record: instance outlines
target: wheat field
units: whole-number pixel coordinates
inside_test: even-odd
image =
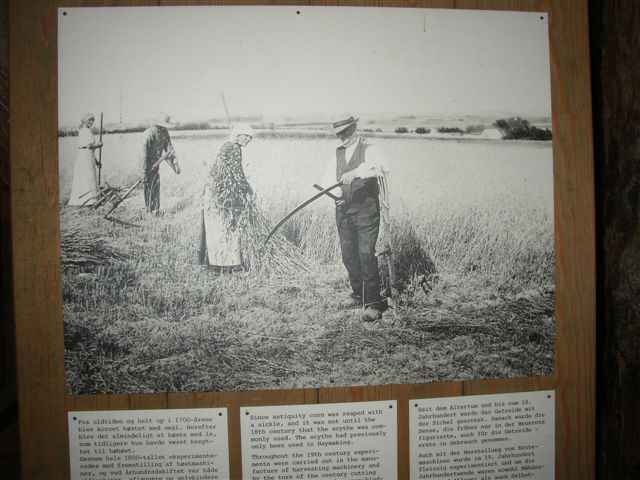
[[[546,375],[553,373],[555,333],[554,296],[553,164],[551,143],[540,142],[390,137],[372,139],[388,157],[394,254],[406,275],[403,289],[380,323],[363,324],[357,310],[341,310],[339,304],[348,292],[346,273],[340,261],[331,202],[321,199],[294,217],[281,231],[304,254],[310,268],[284,274],[266,271],[216,276],[196,265],[200,211],[200,195],[206,162],[212,160],[224,139],[220,132],[175,132],[171,136],[183,170],[181,176],[162,168],[161,217],[147,218],[139,190],[112,214],[123,223],[106,221],[103,209],[66,207],[75,155],[75,137],[59,139],[63,294],[67,383],[69,393],[118,393],[172,391],[217,391],[411,383],[483,378]],[[310,185],[318,183],[336,142],[322,135],[260,132],[243,153],[246,174],[257,194],[260,209],[271,224],[315,191]],[[111,185],[125,188],[136,180],[140,134],[104,135],[102,178]],[[425,255],[433,269],[423,273]]]

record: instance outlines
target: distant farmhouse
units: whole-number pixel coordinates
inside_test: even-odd
[[[505,134],[502,129],[493,126],[491,127],[486,128],[481,132],[480,136],[481,138],[490,139],[500,139],[500,140],[504,138]]]

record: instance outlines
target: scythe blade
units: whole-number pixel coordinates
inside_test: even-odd
[[[266,244],[272,237],[277,230],[288,220],[294,215],[308,205],[329,192],[342,184],[342,182],[339,182],[331,186],[322,190],[318,193],[303,202],[297,206],[281,219],[271,230],[267,236],[264,243]]]

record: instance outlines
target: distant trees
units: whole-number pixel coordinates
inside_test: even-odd
[[[129,133],[133,133],[144,132],[147,128],[143,125],[138,125],[136,126],[132,126],[118,127],[107,130],[105,131],[110,134]]]
[[[194,130],[210,130],[225,129],[230,128],[224,124],[217,124],[206,121],[195,121],[177,124],[175,128],[176,131],[181,130],[185,131]],[[127,125],[116,125],[103,128],[103,134],[109,134],[136,133],[145,131],[149,125],[147,124],[129,124]],[[60,128],[58,131],[58,137],[77,136],[78,134],[78,127],[68,127],[66,128]],[[94,127],[94,135],[99,133]]]
[[[424,126],[419,126],[414,129],[404,126],[397,127],[394,131],[397,134],[415,133],[421,135],[430,134],[433,130],[439,134],[480,136],[482,138],[491,138],[511,140],[534,140],[545,141],[552,140],[552,133],[549,128],[542,129],[535,126],[531,125],[529,121],[520,117],[501,118],[490,124],[481,124],[481,123],[457,126],[445,125],[437,127],[428,128]]]
[[[422,127],[418,127],[413,131],[417,134],[427,134],[431,132],[432,131],[428,128]],[[394,130],[395,132],[401,134],[408,133],[411,131],[406,127],[399,127]]]
[[[486,126],[482,124],[477,124],[475,125],[468,125],[465,129],[465,134],[479,134],[483,132],[485,130]]]
[[[530,140],[552,140],[552,132],[548,129],[543,130],[532,125],[526,120],[519,117],[512,117],[507,119],[499,119],[492,125],[504,132],[504,139],[511,140],[521,139]]]
[[[69,127],[67,128],[60,128],[58,131],[58,137],[77,136],[78,134],[78,129],[76,128]]]
[[[136,127],[108,128],[102,127],[102,134],[126,133],[137,132],[141,132],[145,130],[145,128],[141,126]],[[67,127],[65,128],[60,128],[58,131],[58,137],[70,137],[78,136],[78,127]],[[100,128],[92,128],[92,133],[95,135],[100,135]]]
[[[204,121],[199,122],[189,122],[178,124],[175,128],[175,130],[203,130],[211,128],[211,123]]]
[[[438,127],[437,131],[440,133],[456,133],[460,134],[464,133],[463,130],[457,127]]]

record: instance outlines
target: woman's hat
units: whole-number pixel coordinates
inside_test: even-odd
[[[252,127],[247,123],[240,122],[232,124],[231,136],[234,141],[238,135],[247,135],[253,137],[254,135],[254,131]]]
[[[153,124],[167,128],[175,127],[176,125],[175,123],[171,123],[170,120],[171,119],[170,115],[163,112],[160,112],[159,114],[153,122]]]
[[[87,122],[91,119],[95,119],[93,114],[91,113],[86,113],[81,119],[81,124],[85,124]]]
[[[332,122],[332,126],[335,134],[337,134],[356,124],[360,117],[355,117],[351,115],[341,115]]]

